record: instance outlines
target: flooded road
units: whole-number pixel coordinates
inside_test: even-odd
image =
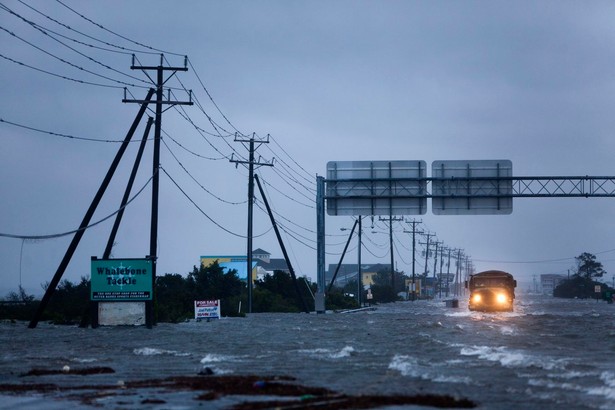
[[[160,324],[153,329],[126,327],[89,329],[41,324],[35,329],[27,329],[26,323],[0,323],[0,384],[40,384],[121,386],[127,382],[173,376],[195,376],[205,372],[217,375],[252,375],[291,376],[301,385],[321,387],[352,395],[438,394],[468,399],[485,409],[540,408],[615,409],[615,306],[593,300],[564,300],[541,296],[520,294],[514,312],[491,314],[468,311],[462,299],[459,308],[447,308],[443,300],[403,302],[378,306],[376,310],[344,314],[252,314],[245,318],[226,318],[209,322],[173,324]],[[206,403],[195,401],[194,392],[172,393],[158,389],[147,393],[147,406],[143,397],[104,397],[89,403],[106,408],[226,408],[233,403],[222,400]],[[0,392],[0,408],[61,408],[87,405],[70,396],[73,392],[32,390],[18,393]],[[32,369],[62,370],[62,369],[110,368],[115,372],[88,375],[64,374],[24,375]],[[397,406],[389,408],[424,408],[416,406]]]

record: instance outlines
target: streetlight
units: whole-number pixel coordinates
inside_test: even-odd
[[[362,240],[361,236],[362,232],[362,216],[359,216],[355,222],[352,228],[339,262],[335,273],[331,281],[328,291],[331,289],[340,266],[342,262],[346,252],[355,229],[358,224],[358,255],[357,278],[357,301],[360,308],[361,306],[362,291],[361,264],[361,254]],[[346,228],[340,228],[340,231],[344,231],[349,230]]]

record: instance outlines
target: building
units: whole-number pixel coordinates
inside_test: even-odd
[[[541,274],[540,277],[541,288],[543,294],[552,296],[554,290],[558,284],[568,277],[564,275],[554,274]]]
[[[364,287],[368,287],[374,284],[374,278],[377,273],[383,271],[390,272],[390,264],[361,264],[361,273],[362,283]],[[342,287],[355,280],[356,282],[358,270],[358,264],[341,264],[337,273],[335,280],[335,286]],[[328,270],[325,273],[325,279],[328,285],[332,279],[338,266],[337,264],[329,264]]]
[[[270,253],[260,248],[253,251],[253,258],[256,262],[257,269],[258,275],[262,277],[266,274],[272,274],[276,271],[281,271],[285,273],[290,274],[290,269],[285,259],[283,258],[272,258]]]
[[[258,247],[252,254],[252,276],[254,281],[263,277],[267,274],[273,274],[274,271],[281,271],[290,274],[290,270],[285,260],[280,258],[272,258],[270,253]],[[217,261],[220,266],[227,270],[236,270],[240,279],[246,280],[247,276],[247,257],[244,255],[206,255],[200,257],[201,266],[208,266]]]

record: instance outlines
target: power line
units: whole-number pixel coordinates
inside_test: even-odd
[[[17,0],[22,4],[27,7],[39,14],[70,31],[75,32],[85,37],[103,44],[119,49],[119,51],[106,49],[92,45],[84,44],[89,46],[108,51],[113,52],[125,54],[131,54],[135,52],[146,54],[159,54],[159,51],[144,51],[133,49],[127,48],[101,40],[77,30],[49,16],[35,8],[27,4],[21,0]]]
[[[183,164],[177,157],[167,144],[164,138],[162,141],[165,146],[172,156],[189,177],[204,191],[219,201],[227,204],[234,205],[238,205],[246,203],[247,201],[234,202],[226,200],[216,195],[212,192],[203,186],[186,168]]]
[[[112,78],[92,71],[78,65],[72,63],[62,58],[58,57],[47,51],[24,39],[12,32],[5,28],[0,26],[0,30],[4,31],[10,35],[18,39],[34,48],[51,57],[61,62],[79,70],[98,77],[120,84],[133,87],[142,88],[149,88],[146,86],[133,84],[118,80]]]
[[[53,239],[74,234],[78,232],[84,231],[93,227],[107,220],[117,214],[128,206],[132,201],[138,197],[151,181],[154,176],[152,175],[145,184],[133,197],[128,200],[126,204],[118,209],[114,212],[98,221],[82,228],[66,232],[54,234],[44,235],[18,235],[14,234],[0,233],[0,237],[5,237],[14,239],[31,240],[36,240]]]
[[[202,208],[198,206],[194,200],[188,195],[170,175],[163,167],[160,167],[162,170],[173,183],[177,188],[195,207],[204,216],[211,222],[216,226],[225,232],[229,233],[231,235],[241,238],[246,238],[246,236],[231,231],[224,227],[207,214]],[[258,235],[254,235],[254,237],[258,237],[263,236],[269,232],[273,228],[271,228],[263,233]]]
[[[9,61],[27,68],[49,75],[66,80],[71,81],[82,84],[108,88],[113,88],[120,89],[124,88],[121,86],[111,85],[92,82],[84,80],[80,80],[55,73],[21,62],[6,56],[0,53],[0,57],[1,57]]]
[[[234,130],[245,136],[245,134],[240,131],[235,127],[221,110],[206,87],[198,74],[197,70],[194,67],[191,62],[191,60],[187,60],[201,86],[206,93],[212,103],[217,110],[220,114]]]
[[[288,199],[298,204],[308,208],[314,209],[316,205],[302,203],[294,198],[283,192],[281,190],[270,184],[267,184],[274,190]],[[287,183],[288,185],[292,187],[293,186]]]
[[[10,121],[0,118],[0,123],[4,123],[28,130],[60,137],[65,138],[79,140],[89,141],[93,142],[116,143],[122,143],[124,140],[108,140],[91,138],[85,137],[81,137],[60,133],[53,132],[40,129],[28,126]],[[141,141],[129,141],[132,143],[136,142],[138,143]]]
[[[116,36],[139,46],[156,52],[161,53],[179,56],[183,56],[183,54],[173,53],[173,52],[161,50],[138,42],[114,32],[111,30],[92,20],[68,6],[59,0],[55,0],[60,4],[83,19],[105,31]]]
[[[298,163],[282,146],[278,143],[276,139],[272,138],[272,140],[276,146],[278,146],[287,156],[289,158],[308,176],[313,179],[313,174],[309,172]]]
[[[59,40],[50,34],[41,26],[35,23],[16,13],[9,8],[3,4],[0,4],[0,8],[1,8],[8,12],[12,15],[20,19],[44,35],[57,42],[72,51],[91,61],[92,62],[112,71],[125,76],[134,80],[140,81],[145,83],[145,81],[116,69],[105,64],[81,52]]]
[[[187,122],[193,126],[202,137],[211,147],[213,149],[219,154],[223,156],[228,159],[230,157],[225,154],[205,137],[206,136],[202,134],[204,130],[196,125],[192,119],[188,116],[182,106],[180,113],[178,109],[178,112]],[[244,158],[238,154],[232,146],[225,141],[234,153],[237,153],[240,158]]]

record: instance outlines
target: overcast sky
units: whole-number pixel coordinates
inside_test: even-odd
[[[275,158],[275,166],[256,170],[267,186],[268,199],[278,216],[295,270],[315,280],[316,258],[315,175],[326,175],[326,162],[348,160],[424,160],[429,168],[435,160],[511,159],[515,176],[613,175],[614,129],[615,3],[568,1],[181,1],[28,1],[3,0],[0,12],[0,84],[3,97],[0,101],[0,233],[27,236],[47,235],[73,231],[79,225],[120,145],[116,141],[124,138],[138,110],[138,105],[121,103],[127,86],[130,98],[143,98],[149,86],[146,72],[130,69],[132,52],[140,65],[158,65],[163,50],[166,65],[184,66],[184,54],[189,58],[188,72],[179,72],[167,82],[176,100],[188,99],[183,89],[191,89],[198,105],[172,108],[164,113],[161,161],[158,273],[189,273],[202,255],[246,254],[247,208],[247,170],[228,161],[247,157],[247,148],[234,140],[234,132],[272,138],[256,152],[265,162]],[[477,271],[495,268],[509,271],[526,283],[544,273],[567,273],[581,252],[594,252],[605,267],[609,284],[615,272],[614,199],[516,199],[510,216],[438,216],[431,214],[405,217],[422,221],[419,229],[433,233],[447,246],[461,249],[472,258]],[[52,279],[73,235],[34,241],[0,237],[0,297],[22,284],[30,293],[41,293],[41,284]],[[150,184],[128,207],[112,255],[117,258],[138,258],[149,254]],[[88,230],[63,277],[75,281],[89,274],[90,256],[101,257],[112,225],[112,218]],[[386,223],[366,219],[363,263],[390,263]],[[132,144],[92,222],[100,221],[118,208],[138,145]],[[337,263],[353,217],[327,217],[327,264]],[[395,262],[400,271],[411,272],[410,224],[398,222],[394,224]],[[254,246],[283,257],[265,213],[255,207]],[[150,142],[132,194],[147,184],[152,172]],[[356,263],[355,240],[345,262]],[[424,270],[420,247],[416,270]],[[145,120],[134,137],[142,138]]]

